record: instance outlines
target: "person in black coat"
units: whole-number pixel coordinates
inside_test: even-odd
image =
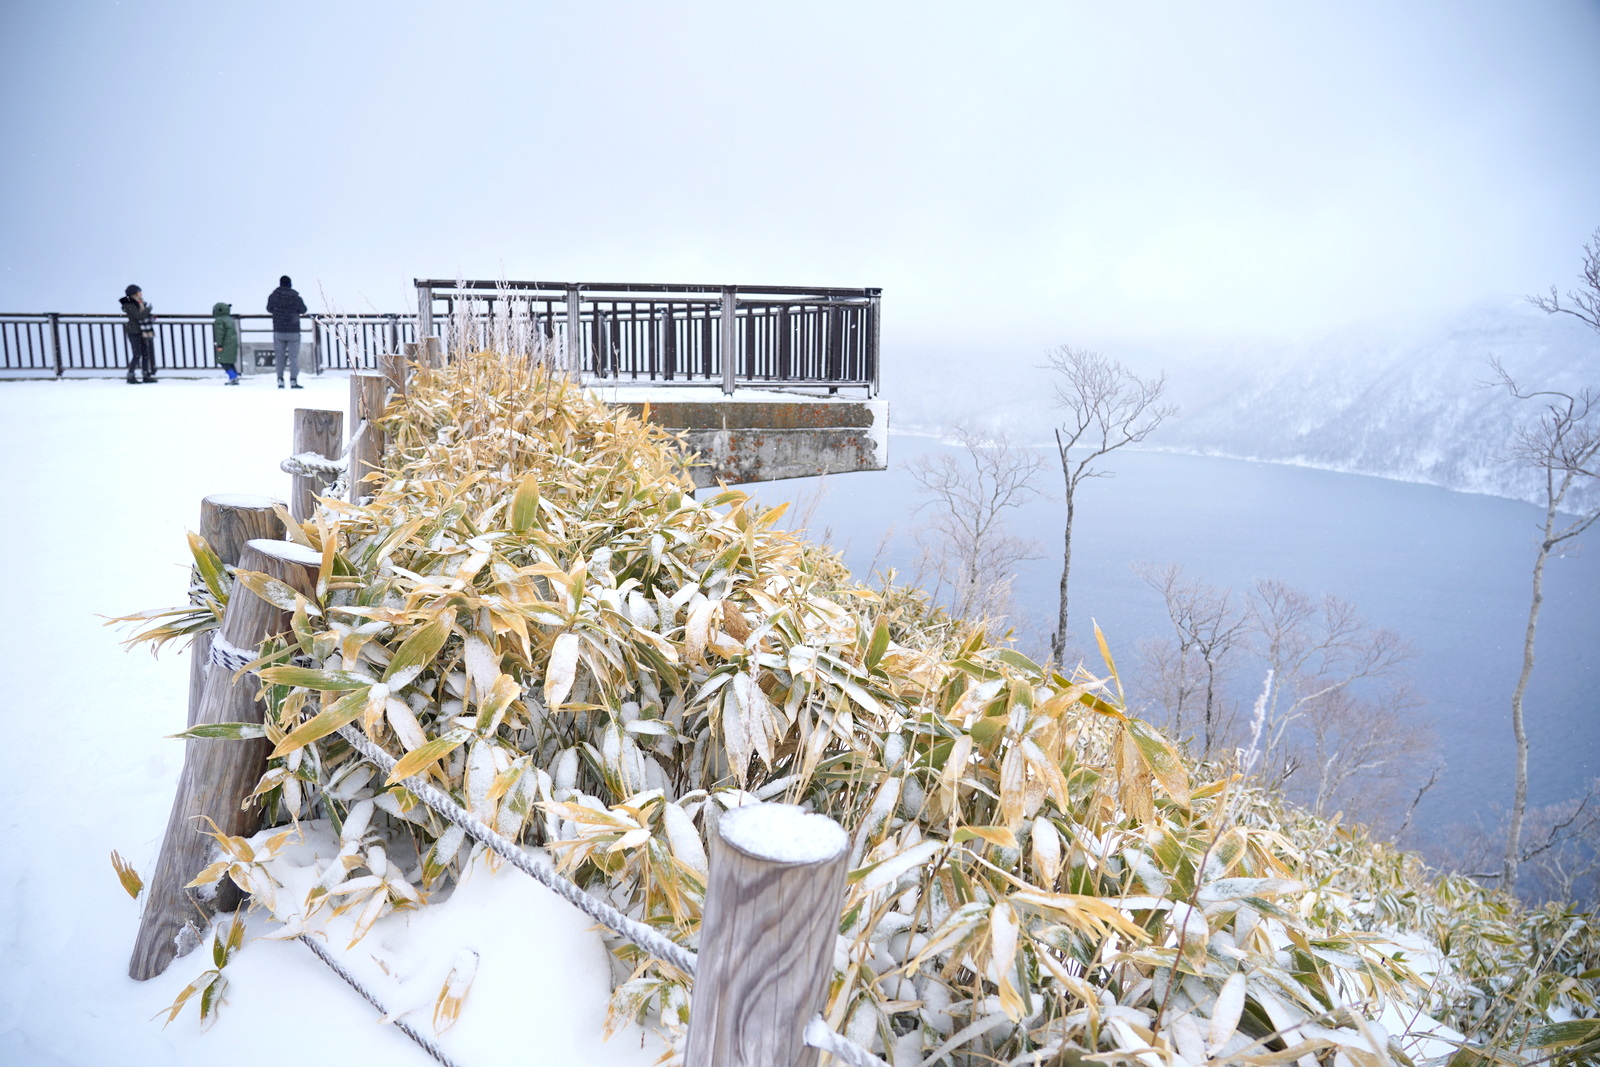
[[[130,283],[119,303],[127,319],[124,327],[129,351],[126,380],[128,384],[151,383],[156,382],[154,349],[153,307],[143,299],[141,288]],[[142,377],[135,376],[142,371]]]
[[[279,388],[284,388],[284,373],[286,365],[289,369],[291,388],[302,388],[298,382],[300,338],[300,316],[308,312],[302,297],[293,289],[290,276],[280,276],[280,285],[268,296],[266,308],[273,320],[274,364]]]

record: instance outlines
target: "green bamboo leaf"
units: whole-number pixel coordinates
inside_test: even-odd
[[[321,609],[295,590],[280,580],[264,573],[237,569],[235,573],[236,580],[262,599],[283,611],[292,612],[301,607],[310,615],[320,617]]]
[[[384,675],[384,682],[393,682],[393,688],[397,688],[414,678],[417,670],[433,660],[450,633],[449,621],[441,617],[427,623],[411,633],[403,642],[392,658]],[[397,681],[395,677],[404,671],[410,672],[403,681]]]
[[[354,720],[364,708],[369,692],[366,687],[352,691],[286,736],[276,747],[271,755],[277,757],[302,747],[331,733]]]
[[[540,501],[539,472],[533,471],[524,477],[514,496],[511,511],[511,528],[518,534],[524,533],[535,524],[539,513]]]
[[[396,765],[387,780],[386,784],[393,784],[415,775],[447,755],[473,736],[472,732],[462,727],[456,727],[440,737],[433,740],[406,754]]]
[[[223,722],[197,725],[179,733],[167,736],[174,739],[219,739],[240,740],[258,738],[265,736],[265,728],[261,723],[241,722]]]
[[[1002,648],[994,653],[993,658],[997,659],[1035,675],[1042,675],[1042,668],[1026,656],[1012,649]]]
[[[1583,1044],[1600,1037],[1600,1019],[1591,1018],[1571,1020],[1534,1027],[1524,1036],[1524,1047],[1535,1049],[1556,1049]]]
[[[1147,723],[1135,718],[1128,718],[1126,726],[1142,759],[1152,774],[1174,801],[1186,807],[1189,802],[1189,784],[1188,775],[1181,758],[1173,747]]]
[[[869,669],[875,667],[887,650],[890,636],[887,620],[880,618],[873,632],[867,653],[865,662]]]
[[[263,669],[260,673],[261,680],[271,684],[298,687],[323,691],[341,691],[365,688],[373,684],[373,678],[345,671],[284,666]]]
[[[220,601],[227,601],[230,590],[230,580],[222,562],[203,537],[191,531],[187,537],[197,570],[213,597]]]

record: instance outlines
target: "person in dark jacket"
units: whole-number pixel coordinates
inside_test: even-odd
[[[283,388],[285,365],[289,368],[291,388],[302,388],[298,382],[300,335],[300,316],[308,311],[303,300],[293,288],[289,275],[280,276],[280,285],[268,296],[267,309],[273,320],[274,364],[279,388]]]
[[[213,332],[214,350],[216,361],[224,370],[228,377],[227,385],[238,385],[240,377],[236,368],[239,346],[238,332],[231,311],[231,304],[223,302],[219,302],[213,305]]]
[[[131,284],[126,287],[124,297],[120,299],[121,308],[127,319],[124,327],[129,351],[126,380],[128,384],[151,383],[156,382],[154,351],[153,307],[144,300],[140,286]],[[142,377],[137,376],[141,371]]]

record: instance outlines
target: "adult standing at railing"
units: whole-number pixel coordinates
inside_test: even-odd
[[[126,380],[128,384],[151,383],[155,382],[153,307],[144,300],[140,286],[131,284],[126,287],[124,297],[120,299],[120,305],[127,318],[124,328],[129,350]]]
[[[280,285],[268,296],[267,309],[273,320],[274,362],[278,388],[285,388],[284,374],[287,363],[290,376],[290,388],[302,389],[298,381],[300,339],[300,316],[308,312],[303,299],[292,287],[291,277],[285,275],[280,277]]]

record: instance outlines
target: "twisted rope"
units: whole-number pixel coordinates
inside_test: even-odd
[[[853,1041],[831,1030],[822,1016],[818,1014],[806,1025],[803,1036],[804,1044],[829,1054],[839,1061],[852,1067],[891,1067],[888,1063]]]
[[[330,459],[313,452],[307,452],[294,455],[281,461],[280,468],[284,473],[301,477],[326,479],[343,473],[347,468],[347,461],[342,458]]]
[[[388,1016],[388,1011],[372,992],[339,962],[337,958],[316,940],[306,935],[296,938],[307,947],[332,970],[383,1015]],[[441,1049],[403,1018],[395,1018],[390,1021],[403,1033],[409,1037],[436,1061],[444,1067],[459,1067]]]
[[[520,848],[455,803],[453,799],[421,778],[414,776],[402,780],[402,784],[434,811],[505,860],[569,902],[590,918],[690,976],[695,974],[697,955],[586,892],[580,887],[548,867],[537,862]],[[354,748],[381,769],[386,776],[392,774],[396,762],[385,751],[352,726],[346,725],[336,732]]]

